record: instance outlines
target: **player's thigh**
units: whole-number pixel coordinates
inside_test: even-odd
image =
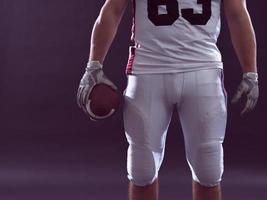
[[[128,83],[124,95],[125,102],[124,107],[124,125],[127,139],[130,144],[141,145],[149,145],[150,148],[158,149],[162,149],[164,146],[167,129],[170,122],[172,111],[172,106],[169,102],[165,94],[166,88],[165,80],[164,75],[153,75],[134,75],[128,76]]]
[[[186,147],[190,147],[194,146],[196,147],[200,144],[216,141],[222,143],[225,135],[227,112],[226,99],[227,99],[223,84],[223,73],[221,69],[211,69],[207,70],[201,70],[194,72],[186,73],[185,77],[183,99],[181,104],[178,109],[184,134],[185,139]]]
[[[226,109],[226,95],[224,91],[222,76],[222,71],[218,69],[211,70],[204,70],[188,73],[185,74],[183,101],[178,108],[185,140],[186,154],[188,162],[192,172],[193,179],[203,185],[208,186],[216,186],[221,180],[223,169],[223,149],[222,144],[224,139],[226,126],[226,118],[227,114]]]

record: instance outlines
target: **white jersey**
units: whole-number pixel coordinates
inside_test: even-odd
[[[133,30],[132,38],[136,44],[130,47],[130,53],[126,73],[131,74],[162,73],[170,73],[191,71],[203,69],[216,68],[222,68],[223,66],[220,52],[216,45],[217,40],[220,30],[220,16],[221,0],[132,0],[134,13],[133,23],[132,32]]]

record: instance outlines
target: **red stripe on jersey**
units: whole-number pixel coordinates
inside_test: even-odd
[[[130,52],[129,51],[129,56],[128,63],[126,69],[126,74],[128,74],[128,75],[132,73],[133,63],[134,63],[135,51],[135,47],[133,46],[131,46],[129,50]]]
[[[131,32],[132,30],[131,40],[134,41],[135,35],[135,22],[136,8],[136,1],[134,0],[132,0],[132,7],[133,5],[132,10],[133,16],[132,23],[132,27]]]

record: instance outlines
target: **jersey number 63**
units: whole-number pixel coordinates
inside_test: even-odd
[[[154,25],[158,26],[171,25],[180,17],[179,10],[179,5],[177,1],[178,0],[147,0],[148,4],[148,17]],[[182,17],[186,19],[188,21],[193,25],[206,25],[209,20],[211,16],[211,0],[197,0],[197,4],[202,4],[202,13],[194,13],[194,10],[191,8],[181,9],[181,13]],[[159,14],[158,9],[159,11],[159,6],[166,6],[167,13],[165,14]]]

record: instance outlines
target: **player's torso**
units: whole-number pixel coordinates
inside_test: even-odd
[[[199,63],[212,63],[214,62],[221,67],[221,56],[216,44],[220,29],[220,10],[221,0],[132,0],[134,11],[134,18],[133,39],[137,44],[137,48],[134,49],[135,53],[134,63],[136,67],[136,71],[142,70],[140,73],[157,72],[161,73],[163,70],[167,72],[178,71],[185,71],[198,68]],[[162,68],[161,65],[168,65]],[[160,65],[158,67],[154,65]]]

